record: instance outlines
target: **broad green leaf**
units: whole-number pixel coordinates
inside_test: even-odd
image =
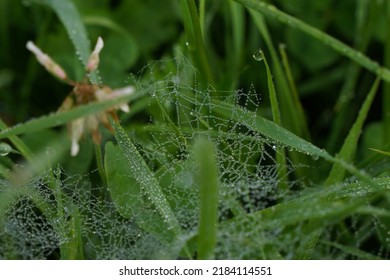
[[[124,156],[121,147],[115,146],[112,142],[108,142],[105,146],[105,157],[104,162],[108,188],[112,200],[118,212],[124,217],[134,219],[139,227],[152,234],[160,240],[166,242],[170,242],[172,238],[166,233],[166,225],[158,214],[154,210],[153,205],[150,204],[143,194],[142,187],[137,180],[132,169],[131,168],[128,161]]]
[[[119,124],[115,122],[111,122],[115,130],[115,137],[128,163],[132,175],[146,196],[153,204],[159,214],[161,219],[165,222],[169,231],[170,231],[176,236],[181,233],[181,228],[178,221],[167,200],[156,178],[142,157],[134,144]]]
[[[132,174],[128,161],[123,156],[122,150],[118,146],[114,146],[113,142],[108,142],[105,146],[105,156],[104,163],[109,191],[112,199],[119,213],[126,218],[130,218],[141,211],[144,202],[141,193],[141,187]]]

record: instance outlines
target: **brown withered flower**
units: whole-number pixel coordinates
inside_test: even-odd
[[[132,94],[135,87],[129,86],[117,89],[112,89],[107,86],[96,85],[89,83],[87,75],[82,82],[76,82],[68,78],[66,72],[49,56],[41,51],[33,42],[29,41],[26,46],[36,57],[39,63],[43,65],[46,69],[49,72],[59,79],[74,87],[72,91],[65,99],[58,111],[67,111],[74,107],[87,104],[91,102],[108,100],[117,98],[121,96]],[[100,144],[101,140],[101,135],[99,131],[99,126],[101,122],[105,127],[111,131],[113,130],[107,117],[111,115],[114,120],[118,120],[115,110],[119,109],[125,112],[129,112],[129,107],[127,102],[106,110],[74,120],[68,123],[68,129],[71,140],[71,156],[77,156],[80,147],[78,143],[85,133],[91,133],[94,143]],[[86,67],[87,74],[96,70],[99,64],[99,55],[104,45],[103,38],[99,37],[95,47],[88,60]]]

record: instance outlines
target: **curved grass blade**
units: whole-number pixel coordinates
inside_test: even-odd
[[[372,150],[378,153],[382,154],[386,156],[390,156],[390,152],[380,150],[372,148],[369,148]]]
[[[225,102],[217,100],[212,100],[212,110],[217,113],[227,118],[229,118],[250,128],[271,139],[298,151],[316,158],[320,157],[328,161],[339,164],[339,165],[367,183],[372,186],[376,186],[375,181],[366,174],[362,172],[355,167],[343,161],[332,156],[326,151],[317,147],[316,146],[278,125],[254,113],[237,106],[234,106]]]
[[[280,104],[280,108],[283,121],[283,126],[287,128],[296,134],[308,140],[310,139],[310,135],[303,109],[298,96],[293,90],[289,88],[287,73],[283,72],[282,64],[278,56],[270,35],[269,31],[263,16],[252,9],[249,9],[249,11],[256,25],[256,26],[264,40],[270,54],[273,65]]]
[[[390,70],[381,66],[360,52],[350,47],[344,43],[325,33],[318,29],[311,26],[296,18],[281,11],[274,6],[258,0],[234,0],[267,16],[278,20],[291,27],[302,31],[332,48],[341,54],[349,58],[390,83]]]
[[[254,57],[257,61],[264,61],[266,72],[267,77],[268,89],[270,97],[271,108],[272,112],[273,120],[275,124],[282,126],[281,114],[279,108],[278,99],[276,93],[275,87],[273,82],[272,75],[271,71],[266,58],[262,50],[258,50]],[[288,186],[286,179],[287,179],[287,164],[286,155],[285,151],[283,147],[277,147],[276,154],[276,158],[278,171],[278,175],[280,180],[279,187],[284,190],[287,190]]]
[[[102,111],[122,103],[128,102],[142,95],[142,90],[131,95],[124,96],[117,98],[105,101],[99,102],[94,102],[87,105],[80,106],[68,111],[64,112],[55,113],[35,119],[29,121],[25,123],[16,125],[16,126],[9,128],[0,131],[0,139],[26,133],[38,131],[45,128],[49,128],[58,126],[66,123],[72,120]]]

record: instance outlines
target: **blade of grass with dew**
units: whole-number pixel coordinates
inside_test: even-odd
[[[166,231],[166,225],[162,220],[160,215],[151,207],[149,207],[150,202],[144,200],[142,190],[142,185],[138,182],[133,173],[128,161],[124,156],[122,150],[119,146],[115,146],[112,142],[108,142],[105,146],[105,154],[104,163],[107,182],[107,187],[113,202],[119,214],[125,218],[134,219],[138,226],[155,237],[162,242],[167,243],[172,243],[173,236]]]
[[[123,129],[118,123],[111,121],[115,131],[115,137],[130,166],[133,175],[135,179],[144,191],[152,203],[153,203],[164,222],[168,225],[168,229],[176,236],[180,235],[181,231],[181,227],[164,194],[156,178],[138,151],[135,145],[127,135]]]
[[[197,163],[197,174],[196,179],[198,182],[199,187],[200,209],[200,213],[199,226],[197,238],[197,245],[198,259],[213,259],[217,236],[218,212],[218,198],[219,186],[218,169],[216,161],[216,154],[215,149],[212,143],[204,138],[200,138],[195,144],[193,149],[193,153]]]
[[[82,21],[82,19],[76,7],[72,1],[68,0],[32,0],[32,2],[43,4],[47,5],[55,12],[67,31],[68,35],[72,42],[75,48],[76,52],[85,67],[91,52],[90,49],[90,41],[89,41],[86,29]],[[99,78],[96,71],[89,75],[91,82],[95,84],[99,83]]]
[[[375,81],[362,106],[360,110],[357,118],[354,124],[350,130],[348,135],[340,151],[336,157],[341,160],[348,163],[351,162],[352,158],[356,151],[359,138],[364,123],[379,86],[380,78],[378,77]],[[345,171],[342,167],[341,169],[339,164],[335,163],[326,181],[325,185],[329,185],[341,182],[344,178],[345,174]]]
[[[317,39],[335,50],[341,54],[349,58],[390,83],[390,70],[381,66],[376,62],[372,60],[360,52],[352,48],[346,44],[325,33],[318,29],[313,27],[294,17],[285,13],[274,6],[261,1],[253,0],[233,0],[240,3],[247,7],[251,8],[271,18],[274,18],[291,27],[306,33],[312,37]]]
[[[113,107],[122,103],[125,103],[135,99],[135,98],[140,97],[143,91],[138,91],[133,94],[113,99],[100,102],[94,102],[86,105],[80,106],[68,111],[55,113],[28,121],[26,123],[20,124],[0,131],[0,139],[26,133],[38,131],[45,128],[49,128],[58,126],[66,123],[75,119],[99,112]]]
[[[311,156],[316,159],[320,157],[330,162],[341,164],[339,165],[369,184],[369,185],[376,186],[375,181],[369,176],[352,165],[334,157],[324,150],[319,148],[289,131],[262,117],[257,115],[253,112],[244,109],[218,100],[212,100],[211,103],[213,111],[227,118],[230,118],[239,123],[240,123],[281,144]]]
[[[262,50],[258,50],[254,57],[257,61],[264,61],[266,71],[268,87],[268,92],[269,92],[272,114],[274,123],[282,127],[281,115],[280,113],[278,99],[276,93],[271,71],[266,58]],[[277,147],[276,152],[276,157],[278,173],[279,181],[280,183],[277,185],[283,190],[288,190],[287,175],[287,163],[285,149],[282,147]]]

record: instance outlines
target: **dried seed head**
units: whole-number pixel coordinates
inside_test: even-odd
[[[86,69],[88,72],[92,72],[93,71],[98,67],[100,59],[99,56],[100,52],[104,46],[104,43],[101,37],[98,37],[98,39],[95,48],[91,54],[88,60],[87,64]]]
[[[65,71],[56,63],[53,61],[51,57],[41,51],[32,41],[28,41],[26,45],[26,48],[32,52],[36,57],[39,63],[44,66],[47,70],[49,72],[58,78],[62,80],[67,80],[67,76]]]
[[[134,87],[132,86],[129,86],[121,88],[112,90],[108,87],[104,87],[95,91],[95,96],[98,101],[102,101],[110,99],[118,98],[124,96],[130,95],[130,94],[134,93]],[[131,110],[130,109],[127,103],[123,103],[113,108],[114,109],[119,109],[127,113]]]
[[[26,46],[28,50],[34,53],[39,63],[43,65],[48,71],[60,79],[65,81],[70,85],[74,86],[73,90],[69,96],[65,99],[59,110],[61,112],[67,111],[74,107],[91,103],[97,101],[103,101],[113,99],[132,94],[134,91],[134,87],[130,86],[113,90],[106,86],[101,86],[90,84],[85,77],[84,82],[76,82],[68,79],[65,71],[46,54],[41,51],[33,42],[29,41]],[[73,120],[68,123],[68,128],[71,140],[71,156],[76,156],[80,149],[79,142],[85,133],[90,133],[95,144],[99,144],[101,140],[101,135],[99,131],[99,125],[102,124],[111,131],[113,130],[109,122],[108,117],[110,115],[116,120],[118,120],[115,110],[120,109],[125,112],[129,112],[129,108],[128,104],[124,102],[106,110]],[[86,70],[90,72],[94,71],[99,66],[99,55],[104,45],[102,38],[99,37],[95,47],[88,60]]]

